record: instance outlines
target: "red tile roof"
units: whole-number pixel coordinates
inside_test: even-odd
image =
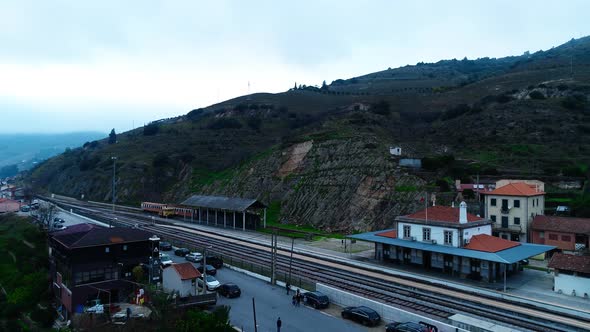
[[[548,265],[549,268],[578,272],[583,273],[590,273],[590,256],[583,256],[571,255],[567,254],[555,253],[552,258]]]
[[[590,235],[590,218],[583,218],[561,217],[541,215],[534,216],[532,223],[532,229],[542,231],[551,231],[567,233],[584,234]]]
[[[514,247],[521,245],[519,242],[511,241],[489,235],[485,234],[481,234],[472,236],[467,246],[463,247],[467,249],[493,253]]]
[[[435,221],[453,223],[459,223],[459,213],[460,210],[457,206],[457,208],[445,206],[433,206],[427,208],[428,214],[426,217],[426,209],[419,211],[409,215],[405,216],[407,218],[424,220],[428,219],[428,221]],[[483,220],[483,219],[467,212],[467,221],[471,222]]]
[[[180,263],[174,264],[172,265],[177,272],[181,279],[181,280],[185,280],[198,278],[202,275],[201,274],[190,262],[186,262],[184,263]]]
[[[377,233],[374,235],[381,236],[391,238],[397,238],[397,231],[395,230],[388,230],[383,232]]]
[[[485,194],[490,195],[517,196],[536,196],[546,194],[542,191],[537,189],[535,185],[530,185],[523,182],[516,182],[514,183],[510,183],[504,186],[497,188],[490,192],[485,192]]]

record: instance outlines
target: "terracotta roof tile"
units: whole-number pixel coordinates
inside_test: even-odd
[[[546,194],[542,191],[538,190],[534,185],[530,185],[523,182],[517,182],[513,183],[510,183],[504,186],[497,188],[490,192],[485,192],[485,194],[490,195],[517,196],[536,196]]]
[[[377,236],[379,236],[391,238],[397,238],[397,231],[395,230],[387,230],[389,231],[379,232],[381,233],[376,233]]]
[[[428,214],[426,217],[426,209],[419,211],[409,215],[405,216],[406,218],[415,219],[434,221],[453,223],[459,223],[459,208],[450,207],[446,206],[433,206],[427,208]],[[479,221],[484,219],[469,213],[467,213],[467,221],[472,222]]]
[[[571,255],[567,254],[555,253],[552,258],[548,265],[549,268],[572,271],[583,273],[590,273],[590,256],[583,256]]]
[[[485,234],[481,234],[472,236],[468,244],[463,248],[467,249],[493,253],[518,246],[521,244],[519,242],[511,241],[489,235]]]
[[[532,227],[534,230],[547,231],[553,231],[567,233],[585,234],[590,235],[590,218],[583,218],[561,217],[541,215],[536,215],[532,222]]]
[[[181,279],[181,280],[185,280],[198,278],[202,275],[201,274],[190,262],[187,262],[183,263],[177,263],[172,265],[177,272]]]

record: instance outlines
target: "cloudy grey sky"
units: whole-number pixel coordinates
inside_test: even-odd
[[[250,81],[250,92],[279,92],[287,90],[296,82],[311,85],[340,78],[348,78],[392,67],[455,58],[499,57],[548,48],[590,34],[590,1],[418,1],[370,0],[366,1],[320,0],[276,1],[241,0],[132,1],[0,0],[0,111],[2,115],[2,132],[67,132],[85,130],[109,131],[114,127],[118,133],[154,120],[184,114],[191,110],[247,93]]]

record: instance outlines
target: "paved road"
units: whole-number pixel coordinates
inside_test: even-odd
[[[266,282],[228,268],[223,268],[217,271],[216,277],[221,283],[232,282],[240,286],[242,293],[240,298],[229,299],[219,296],[218,305],[227,305],[231,306],[230,319],[232,324],[246,331],[254,331],[254,325],[252,305],[252,298],[255,298],[258,329],[258,332],[275,332],[278,316],[282,321],[282,327],[281,332],[302,332],[325,331],[352,332],[366,332],[366,328],[356,323],[344,320],[337,316],[332,316],[324,311],[315,310],[304,306],[294,307],[291,303],[291,296],[287,296],[284,287],[272,287]],[[172,250],[168,252],[174,262],[186,262],[183,258],[175,256]],[[327,311],[338,314],[339,310],[332,310]]]

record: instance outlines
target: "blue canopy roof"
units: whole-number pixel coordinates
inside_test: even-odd
[[[522,243],[517,246],[496,252],[487,252],[444,245],[427,243],[418,241],[413,241],[376,235],[376,234],[386,232],[392,230],[382,230],[375,232],[370,232],[352,235],[347,236],[348,238],[403,247],[408,248],[440,253],[470,258],[474,258],[494,262],[509,264],[515,263],[528,258],[538,255],[556,248],[555,246],[541,245],[536,244]]]

